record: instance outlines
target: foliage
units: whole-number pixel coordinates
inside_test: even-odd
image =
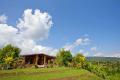
[[[11,67],[14,62],[14,60],[15,60],[19,57],[20,49],[16,47],[11,45],[12,44],[9,44],[7,45],[1,49],[0,50],[0,60],[1,62],[0,63],[3,67],[5,69],[11,68]]]
[[[89,71],[94,73],[99,76],[103,78],[105,78],[109,79],[109,76],[114,76],[112,75],[120,74],[120,62],[118,58],[109,58],[105,59],[104,57],[104,60],[98,60],[100,59],[94,60],[93,59],[88,62],[92,65],[90,66],[91,65],[87,65],[86,64],[87,68],[85,67],[86,70],[90,70]]]
[[[63,49],[59,50],[59,52],[57,54],[56,61],[59,66],[68,66],[69,62],[73,61],[72,60],[72,56],[71,52]]]
[[[5,60],[6,65],[7,64],[11,64],[13,60],[13,57],[6,57]]]
[[[73,58],[72,62],[74,63],[74,67],[75,66],[78,68],[80,68],[84,66],[85,58],[81,53],[77,53]]]
[[[54,62],[50,60],[48,60],[48,64],[47,67],[49,68],[53,68],[54,64]]]
[[[61,49],[57,55],[57,62],[60,64],[58,65],[65,66],[67,62],[67,65],[68,67],[79,68],[77,69],[82,68],[91,72],[95,74],[104,79],[109,79],[109,76],[117,74],[120,74],[120,58],[118,58],[112,57],[114,58],[108,57],[87,57],[87,60],[81,53],[77,53],[72,59],[72,61],[66,61],[66,56],[65,58],[66,53],[65,55],[66,52],[63,48],[62,51]],[[69,51],[68,51],[69,53],[71,52]]]
[[[100,66],[94,65],[89,62],[86,62],[85,66],[84,64],[84,69],[85,69],[99,76],[100,77],[104,78],[105,80],[106,78],[106,73],[102,67]]]

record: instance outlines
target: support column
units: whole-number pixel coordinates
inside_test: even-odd
[[[26,59],[24,55],[23,59],[22,64],[26,64]]]
[[[36,55],[35,64],[36,66],[38,63],[38,57],[39,59],[38,55]]]
[[[44,54],[44,65],[46,65],[46,56]]]

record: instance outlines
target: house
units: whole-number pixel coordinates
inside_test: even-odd
[[[41,53],[35,53],[37,54],[32,54],[22,55],[24,58],[24,64],[27,65],[37,65],[39,67],[45,67],[50,63],[54,63],[55,59],[55,58],[56,57],[45,54]]]

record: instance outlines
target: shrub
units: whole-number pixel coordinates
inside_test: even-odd
[[[9,44],[10,45],[7,45],[1,49],[0,50],[0,65],[2,66],[1,69],[11,69],[13,66],[15,60],[17,60],[15,59],[19,57],[20,49]]]
[[[58,51],[60,52],[57,53],[56,61],[59,66],[68,66],[68,63],[72,61],[72,56],[71,52],[67,50],[62,49]]]

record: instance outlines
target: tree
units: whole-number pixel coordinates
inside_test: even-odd
[[[71,52],[67,50],[62,49],[58,51],[60,52],[57,53],[57,56],[56,60],[58,65],[61,66],[68,66],[68,65],[72,60],[72,56]]]
[[[11,45],[12,44],[9,44],[7,45],[1,49],[0,50],[0,60],[1,62],[0,63],[5,65],[6,67],[7,65],[7,70],[9,68],[16,58],[17,59],[19,56],[19,54],[21,50],[20,49],[16,47]],[[9,66],[9,67],[8,68],[8,66]]]
[[[79,67],[83,67],[85,61],[85,57],[80,53],[78,53],[74,56],[73,60],[74,66],[75,64],[77,68],[78,67],[79,69]]]
[[[6,46],[2,48],[2,52],[4,56],[12,56],[14,58],[19,57],[19,54],[21,50],[20,49],[16,47],[11,45],[12,44],[10,44],[6,45]]]

